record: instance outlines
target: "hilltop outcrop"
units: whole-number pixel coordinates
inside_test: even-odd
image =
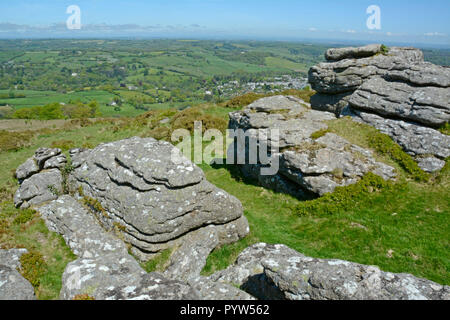
[[[422,169],[429,172],[439,171],[445,164],[445,158],[450,156],[450,137],[438,131],[438,128],[448,123],[450,119],[450,68],[438,66],[424,61],[423,54],[419,49],[394,47],[388,49],[379,44],[358,48],[341,48],[328,50],[325,56],[327,61],[311,68],[309,72],[309,82],[317,94],[311,98],[311,105],[313,109],[332,112],[338,116],[349,115],[356,120],[373,126],[388,135],[414,157]]]
[[[337,118],[333,113],[313,110],[303,100],[289,96],[276,96],[261,99],[250,105],[242,111],[231,113],[230,118],[229,128],[242,130],[257,143],[277,144],[278,152],[270,155],[279,163],[279,172],[274,175],[261,175],[262,164],[250,164],[248,160],[241,167],[244,174],[257,180],[262,185],[280,192],[288,193],[301,198],[312,194],[321,196],[334,190],[337,186],[345,186],[356,183],[365,175],[370,172],[377,174],[387,180],[395,177],[395,173],[393,168],[374,159],[371,151],[352,144],[343,138],[333,133],[327,132],[328,126],[326,122]],[[259,135],[261,130],[279,129],[279,140],[269,140],[263,142]],[[245,144],[245,154],[249,153],[250,141]],[[323,135],[315,136],[315,133],[323,131]]]
[[[226,300],[281,299],[293,300],[352,299],[450,299],[449,287],[409,275],[384,272],[378,268],[339,260],[326,260],[310,258],[283,245],[258,244],[245,249],[233,265],[208,277],[199,275],[211,250],[219,245],[235,241],[250,232],[239,201],[206,181],[203,172],[186,159],[174,163],[169,155],[174,149],[170,144],[152,139],[133,138],[101,145],[91,150],[74,149],[70,153],[70,159],[63,158],[59,150],[42,149],[15,174],[23,177],[17,196],[17,205],[33,206],[41,215],[49,230],[60,234],[77,258],[66,266],[62,279],[61,299],[72,299],[86,294],[95,299],[188,300],[217,299]],[[318,140],[321,145],[305,159],[291,151],[281,157],[298,157],[298,163],[292,160],[297,170],[316,167],[318,178],[328,181],[331,168],[336,162],[343,166],[344,176],[347,169],[362,175],[368,169],[390,178],[392,168],[374,161],[369,152],[353,145],[333,134],[314,139],[309,136],[319,127],[324,127],[323,120],[335,118],[334,114],[311,110],[294,98],[275,97],[255,104],[248,110],[258,110],[236,118],[254,126],[261,122],[284,126],[287,120],[293,129],[280,137],[285,147],[298,146]],[[26,251],[20,251],[6,254],[8,262],[4,265],[4,255],[0,250],[0,279],[7,277],[7,281],[1,281],[3,299],[34,299],[33,287],[16,270],[19,255]],[[45,174],[49,170],[57,170],[62,176],[61,190],[70,190],[70,194],[55,194],[56,199],[30,203],[22,198],[20,188],[31,178]],[[146,272],[131,253],[130,249],[142,259],[166,248],[173,250],[163,272]],[[299,189],[300,184],[308,185],[285,174],[280,179]],[[45,169],[45,164],[55,157],[60,157],[57,168]],[[304,131],[297,131],[300,123],[312,132],[303,137]],[[284,101],[285,113],[279,116],[277,106]],[[310,185],[321,189],[321,184],[311,180]],[[41,154],[53,155],[39,162]],[[283,172],[288,172],[293,169],[284,164]],[[257,117],[245,118],[251,114]]]
[[[79,294],[85,293],[86,288],[95,287],[94,297],[99,299],[160,298],[190,299],[213,298],[205,292],[199,294],[193,287],[207,281],[199,276],[209,254],[216,247],[237,241],[249,233],[249,227],[239,200],[209,183],[200,169],[185,158],[171,144],[153,139],[132,138],[107,144],[103,144],[92,150],[75,149],[70,151],[70,160],[57,149],[40,149],[16,171],[20,186],[15,195],[15,205],[23,207],[33,206],[43,217],[49,229],[62,235],[71,249],[79,258],[68,265],[64,274],[61,298],[70,299]],[[133,257],[129,255],[128,250],[143,262],[166,250],[172,251],[165,274],[147,274]],[[225,297],[228,292],[231,298],[252,298],[246,294],[220,284],[208,284]],[[160,284],[154,293],[144,295],[147,287],[155,288],[155,282]]]

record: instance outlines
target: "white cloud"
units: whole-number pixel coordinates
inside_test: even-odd
[[[423,35],[428,36],[446,36],[446,34],[437,32],[428,32],[430,33],[426,33]]]
[[[318,31],[318,29],[313,27],[312,27],[308,29],[309,31],[314,32]]]

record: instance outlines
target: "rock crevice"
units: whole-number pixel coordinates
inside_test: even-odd
[[[328,126],[325,121],[337,119],[332,113],[312,110],[302,100],[292,97],[276,96],[261,99],[250,105],[242,111],[230,113],[229,129],[243,130],[252,140],[246,142],[243,153],[247,155],[245,164],[240,165],[244,175],[256,179],[261,185],[302,198],[312,195],[321,196],[332,191],[339,186],[345,186],[356,183],[368,173],[372,172],[388,180],[396,176],[393,168],[383,163],[377,162],[370,151],[352,144],[343,138],[335,134],[327,132]],[[261,173],[262,163],[250,163],[249,155],[252,141],[259,146],[277,144],[279,152],[271,155],[273,160],[279,162],[279,172],[273,175],[265,176]],[[279,129],[279,140],[273,142],[260,132],[266,130]],[[314,133],[325,132],[322,136],[316,137]],[[238,143],[236,139],[234,149],[239,149]]]
[[[312,88],[318,92],[311,100],[312,109],[333,112],[338,116],[350,115],[357,121],[371,125],[388,135],[407,152],[415,157],[420,167],[427,172],[439,171],[445,164],[445,160],[450,154],[448,150],[450,136],[440,133],[437,129],[450,121],[450,68],[438,66],[424,61],[422,52],[418,49],[395,47],[381,51],[381,45],[372,45],[367,47],[330,49],[325,55],[327,61],[311,68],[309,72],[309,78]]]

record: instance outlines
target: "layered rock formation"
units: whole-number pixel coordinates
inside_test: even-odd
[[[117,226],[121,229],[125,241],[131,244],[133,252],[144,261],[154,254],[169,248],[180,247],[184,253],[178,257],[181,261],[187,256],[198,256],[193,263],[197,264],[206,262],[206,258],[215,247],[236,241],[248,234],[249,230],[240,201],[209,183],[200,169],[185,158],[179,157],[179,163],[175,163],[171,156],[178,150],[166,142],[161,142],[151,138],[145,139],[134,138],[101,145],[92,150],[72,150],[71,155],[74,169],[69,178],[69,184],[74,191],[79,192],[81,197],[95,199],[97,207],[94,211],[104,227],[111,229]],[[199,271],[199,266],[186,265],[186,270]],[[190,242],[188,247],[183,245]]]
[[[355,183],[370,171],[388,180],[396,176],[393,168],[374,160],[371,151],[363,149],[332,133],[327,133],[322,136],[314,138],[314,133],[328,129],[326,121],[336,119],[335,114],[310,109],[302,100],[294,97],[275,96],[261,99],[250,105],[242,111],[231,113],[230,118],[229,128],[242,130],[257,143],[278,144],[279,153],[270,154],[273,158],[279,160],[279,172],[275,175],[269,175],[265,176],[261,174],[262,164],[250,164],[248,156],[245,164],[241,166],[244,174],[256,179],[264,186],[299,197],[304,197],[309,194],[323,195],[334,190],[338,186],[344,186]],[[275,141],[260,139],[259,133],[272,129],[278,129],[280,133],[279,140]],[[247,141],[245,153],[249,153],[250,143]]]
[[[395,47],[388,49],[380,45],[372,45],[368,47],[331,49],[324,55],[328,61],[312,67],[309,72],[309,80],[313,89],[319,92],[311,100],[312,109],[334,112],[337,116],[350,114],[355,120],[369,124],[389,135],[417,160],[422,169],[429,172],[440,170],[445,164],[444,159],[450,156],[450,138],[435,129],[449,122],[450,118],[450,69],[424,62],[422,53],[419,49]]]
[[[20,186],[14,197],[14,202],[17,207],[25,208],[30,206],[57,199],[58,195],[63,192],[63,177],[60,169],[64,167],[67,161],[66,157],[62,155],[60,149],[53,149],[39,148],[33,157],[29,159],[16,170],[16,178],[19,180]]]
[[[34,156],[17,169],[16,175],[21,185],[15,195],[15,206],[27,207],[32,205],[41,215],[51,231],[61,234],[78,259],[68,264],[63,276],[63,286],[60,299],[72,299],[79,294],[87,294],[97,299],[214,299],[216,293],[223,299],[254,299],[249,295],[227,284],[213,283],[200,275],[209,254],[217,246],[235,242],[249,233],[248,223],[242,213],[242,205],[237,199],[209,183],[201,170],[181,155],[172,145],[152,139],[133,138],[108,144],[103,144],[92,150],[72,150],[69,162],[59,149],[39,149]],[[173,250],[165,274],[153,273],[147,274],[129,253],[130,248],[140,259],[145,260],[166,249]],[[49,176],[59,176],[57,180],[49,180]],[[73,195],[61,194],[67,190]]]
[[[61,234],[70,248],[80,258],[68,264],[63,275],[63,283],[60,298],[64,300],[69,300],[81,294],[88,294],[97,300],[144,299],[199,299],[198,295],[185,283],[169,280],[158,274],[147,274],[140,266],[135,259],[128,254],[125,243],[104,230],[98,223],[94,216],[90,213],[77,201],[68,194],[38,209],[50,230]]]
[[[98,300],[115,300],[134,299],[145,300],[176,299],[199,300],[203,299],[238,300],[267,299],[310,300],[337,299],[450,299],[450,288],[406,274],[395,274],[381,271],[377,268],[339,260],[324,260],[307,257],[283,245],[257,244],[246,249],[232,266],[209,277],[199,275],[211,250],[219,245],[237,240],[248,232],[248,225],[243,215],[239,201],[208,183],[201,171],[186,159],[169,156],[175,150],[171,145],[151,139],[133,138],[99,146],[92,150],[72,150],[69,163],[57,150],[41,149],[17,171],[22,185],[32,178],[38,179],[51,170],[58,171],[66,188],[55,184],[54,188],[78,190],[73,194],[57,195],[53,201],[47,197],[22,199],[21,186],[16,197],[18,206],[31,205],[39,211],[49,230],[61,234],[78,259],[67,265],[62,278],[61,299],[73,299],[77,296],[86,294]],[[368,170],[390,177],[393,169],[373,160],[369,152],[352,145],[336,135],[328,134],[312,140],[311,135],[319,128],[327,128],[323,121],[335,118],[332,114],[311,110],[296,98],[276,97],[256,103],[244,112],[235,114],[235,122],[253,133],[253,127],[290,126],[277,142],[289,149],[278,154],[284,162],[279,179],[295,189],[314,191],[325,190],[330,185],[317,183],[312,179],[300,180],[300,174],[293,175],[294,170],[317,173],[312,177],[328,181],[337,161],[341,166],[342,178],[334,183],[352,183],[351,178],[356,180]],[[17,272],[19,257],[25,250],[0,251],[0,299],[34,299],[33,287]],[[173,252],[164,273],[147,273],[129,253],[129,246],[142,255],[172,246]],[[307,142],[318,146],[299,151]],[[45,168],[49,161],[56,164]]]
[[[243,251],[237,259],[234,265],[211,276],[214,281],[238,284],[248,292],[260,299],[277,300],[442,300],[450,300],[450,287],[440,285],[431,281],[418,278],[408,274],[396,274],[382,271],[377,267],[358,264],[346,261],[317,259],[305,256],[283,245],[271,245],[263,243],[259,243]]]
[[[36,299],[33,286],[17,271],[21,268],[20,258],[23,254],[27,253],[27,249],[13,249],[9,250],[0,250],[0,300],[34,300]]]

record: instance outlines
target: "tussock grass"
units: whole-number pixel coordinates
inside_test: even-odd
[[[44,222],[35,211],[28,209],[24,210],[16,209],[11,201],[5,201],[0,204],[0,246],[2,249],[21,248],[26,248],[29,253],[21,257],[22,268],[19,270],[26,279],[28,279],[35,289],[37,298],[43,300],[58,299],[62,284],[62,274],[67,264],[76,258],[66,245],[63,238],[55,233],[49,232]]]
[[[24,147],[31,145],[31,141],[35,135],[32,131],[16,132],[12,132],[1,130],[0,133],[0,152],[14,150],[18,150]]]
[[[276,95],[283,95],[288,96],[288,95],[297,97],[303,100],[308,103],[310,102],[310,98],[317,92],[308,88],[302,90],[290,89],[275,93],[266,94],[250,93],[235,97],[228,101],[223,104],[225,106],[231,108],[240,108],[245,107],[258,100],[259,99]]]
[[[328,127],[328,131],[338,134],[352,143],[360,146],[366,149],[370,149],[374,151],[374,155],[377,160],[384,162],[397,168],[400,173],[404,171],[412,178],[418,181],[426,182],[432,177],[423,171],[413,159],[412,157],[403,151],[401,147],[397,144],[388,136],[380,132],[371,126],[353,121],[349,116],[335,120],[327,121]]]
[[[152,259],[144,263],[141,263],[141,267],[148,272],[163,272],[168,267],[168,263],[170,259],[172,253],[172,249],[166,249],[159,253]]]

